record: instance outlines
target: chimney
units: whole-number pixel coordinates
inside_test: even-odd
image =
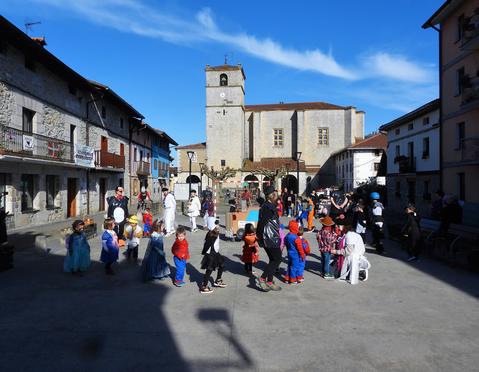
[[[45,37],[32,37],[31,39],[35,41],[41,46],[43,47],[47,45]]]

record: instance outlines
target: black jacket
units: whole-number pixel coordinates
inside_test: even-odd
[[[276,206],[270,202],[266,201],[262,206],[259,212],[259,216],[257,228],[257,232],[258,241],[259,245],[265,248],[280,248],[281,241],[279,231],[279,218]]]

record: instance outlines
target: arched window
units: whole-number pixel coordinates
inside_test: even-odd
[[[220,77],[220,86],[227,86],[228,84],[228,78],[226,74],[221,74]]]

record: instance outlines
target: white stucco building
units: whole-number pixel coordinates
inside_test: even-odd
[[[387,146],[387,138],[385,133],[377,133],[371,135],[340,151],[334,154],[336,174],[336,183],[343,186],[344,191],[352,191],[362,184],[377,176],[383,154],[386,150]]]
[[[408,202],[415,203],[423,216],[428,215],[431,201],[432,194],[440,188],[440,133],[439,114],[440,100],[436,99],[420,107],[415,110],[380,127],[380,130],[386,131],[388,140],[387,159],[387,173],[388,205],[390,209],[401,211]]]
[[[236,178],[230,180],[231,184],[256,179],[261,183],[263,178],[254,174],[255,169],[287,167],[289,175],[283,179],[283,186],[297,190],[297,168],[299,164],[299,191],[303,192],[310,181],[321,187],[335,184],[334,167],[331,154],[353,144],[364,137],[364,113],[351,106],[340,106],[321,102],[265,104],[259,105],[245,105],[245,74],[242,66],[223,65],[214,67],[206,66],[206,166],[217,168],[226,167],[245,170],[237,173]],[[299,163],[295,161],[300,153]]]

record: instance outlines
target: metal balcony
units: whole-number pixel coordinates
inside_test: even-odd
[[[461,161],[466,162],[474,162],[479,163],[479,137],[474,137],[476,138],[466,138],[462,140],[461,147]]]
[[[33,133],[27,132],[14,128],[0,125],[0,154],[18,156],[39,159],[67,162],[73,162],[73,147],[71,143],[66,141]]]
[[[136,174],[140,176],[149,176],[151,172],[151,164],[147,162],[143,161],[134,161],[133,164],[133,174]]]
[[[415,173],[416,171],[416,157],[405,157],[399,161],[399,173]]]
[[[95,165],[98,167],[106,168],[125,169],[125,156],[107,152],[100,150],[95,150]]]

